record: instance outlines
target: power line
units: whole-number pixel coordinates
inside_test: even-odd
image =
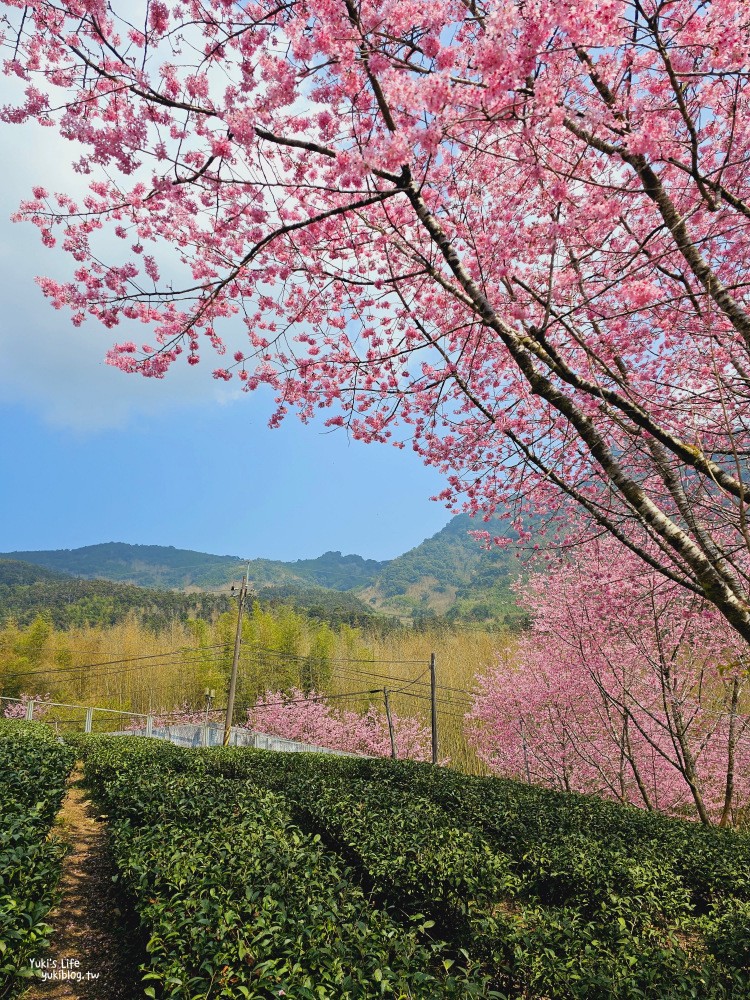
[[[182,660],[168,661],[161,663],[150,665],[139,665],[105,672],[99,671],[95,672],[87,677],[91,676],[98,681],[119,677],[127,674],[144,670],[148,666],[152,666],[156,668],[176,666],[198,666],[205,665],[214,667],[222,661],[219,658],[207,661],[203,660],[194,660],[186,661]]]
[[[295,704],[325,701],[336,699],[342,699],[362,696],[366,694],[382,694],[382,689],[378,688],[354,692],[350,692],[339,694],[313,696],[308,698],[291,699],[274,702],[266,702],[250,706],[251,710]]]
[[[49,669],[42,669],[31,671],[13,671],[13,677],[30,676],[44,674],[58,674],[119,664],[162,658],[168,656],[182,656],[186,653],[200,653],[211,650],[224,649],[231,643],[222,643],[204,647],[198,647],[167,651],[162,653],[148,654],[135,657],[130,657],[98,662],[99,663],[80,664],[73,666]]]
[[[472,705],[473,703],[467,700],[455,699],[446,699],[437,697],[437,703],[452,706],[456,706],[461,704]],[[402,690],[401,694],[406,697],[410,697],[425,701],[430,701],[430,696],[426,694],[421,694],[404,690]]]
[[[87,672],[87,679],[108,680],[150,667],[162,668],[177,666],[185,667],[210,665],[215,666],[223,659],[230,644],[226,642],[202,647],[192,647],[162,652],[63,667],[14,672],[14,677],[51,676]],[[376,663],[402,664],[413,663],[424,664],[424,660],[364,660],[349,658],[322,659],[327,663],[336,663],[340,673],[386,681],[402,683],[402,687],[391,689],[391,693],[428,700],[428,694],[420,694],[406,689],[416,686],[429,689],[430,683],[422,680],[428,668],[424,669],[416,678],[390,675],[363,669],[351,664],[365,663],[369,665]],[[303,664],[310,662],[311,657],[255,646],[245,645],[242,651],[247,655],[260,652],[278,660]],[[320,699],[358,696],[364,694],[380,693],[381,688],[343,695],[321,695]],[[441,704],[455,705],[459,704],[472,705],[471,700],[437,698]],[[470,691],[438,684],[438,691],[453,692],[470,696]]]
[[[406,682],[405,687],[417,684],[424,687],[430,688],[430,682],[420,680],[428,671],[430,667],[426,667],[418,677],[413,679],[398,676],[388,675],[355,669],[339,668],[341,672],[353,675],[371,676],[380,679],[388,681]],[[465,695],[471,699],[474,693],[468,690],[438,683],[438,689]],[[391,689],[395,694],[398,689]]]
[[[362,670],[355,668],[339,667],[338,670],[342,673],[352,676],[359,676],[372,677],[381,680],[392,682],[405,682],[407,686],[416,683],[425,683],[420,680],[428,670],[425,668],[415,681],[407,677],[397,676],[370,671]]]
[[[142,663],[132,666],[127,666],[116,669],[86,670],[85,679],[104,680],[135,672],[140,672],[150,668],[155,669],[178,666],[189,667],[199,665],[215,666],[223,661],[221,657],[215,657],[210,659],[183,659],[162,661],[157,663],[146,664]],[[42,670],[35,673],[41,675],[54,677],[58,672],[54,670]],[[77,667],[72,671],[63,671],[66,673],[79,672],[88,668]]]
[[[421,678],[428,672],[429,668],[425,668],[425,670],[415,679],[410,681],[401,688],[390,689],[390,694],[396,694],[405,692],[407,688],[419,684],[423,684]]]
[[[329,663],[345,663],[382,664],[393,664],[424,665],[425,659],[413,660],[396,660],[380,658],[326,657],[316,657],[320,659],[324,659]],[[274,657],[306,662],[316,658],[310,654],[299,654],[262,647],[255,644],[243,643],[244,647],[259,652],[265,653]]]

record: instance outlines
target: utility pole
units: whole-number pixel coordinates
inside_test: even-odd
[[[391,756],[393,760],[397,759],[397,755],[394,732],[390,708],[388,687],[384,687],[383,692],[385,705],[385,709],[389,732],[391,748]]]
[[[238,614],[232,667],[227,705],[225,727],[222,745],[227,746],[230,740],[233,716],[237,677],[242,631],[243,606],[247,591],[248,581],[248,571],[241,583],[238,601]]]
[[[430,659],[430,675],[431,697],[431,735],[432,757],[432,763],[437,765],[438,759],[438,734],[437,711],[437,696],[436,673],[435,653],[432,653]]]

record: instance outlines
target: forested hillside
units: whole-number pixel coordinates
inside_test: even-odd
[[[110,542],[80,548],[38,551],[17,551],[0,554],[1,558],[35,564],[57,572],[88,578],[98,578],[150,587],[182,588],[193,586],[208,588],[221,586],[231,579],[237,579],[244,571],[244,564],[237,556],[221,556],[157,545],[133,545],[116,542]]]
[[[99,579],[87,579],[59,573],[21,561],[0,559],[0,624],[12,620],[21,626],[28,625],[42,612],[57,629],[85,626],[111,626],[133,614],[144,627],[158,630],[175,621],[184,623],[191,619],[212,621],[233,607],[228,584],[223,593],[153,589]],[[261,587],[253,594],[262,606],[288,605],[308,616],[333,623],[361,624],[373,618],[373,611],[354,595],[316,587],[287,585],[277,587]]]
[[[166,587],[180,589],[191,587],[216,588],[238,579],[248,567],[250,579],[256,586],[303,583],[344,591],[371,582],[387,563],[332,551],[314,559],[304,559],[287,562],[262,558],[248,560],[235,556],[223,556],[159,545],[132,545],[115,541],[73,549],[34,551],[17,551],[0,554],[2,558],[31,563],[54,571],[87,578],[100,578],[150,587]]]
[[[192,618],[211,620],[231,608],[230,596],[205,592],[185,593],[175,590],[159,590],[96,579],[85,579],[52,571],[20,561],[0,559],[0,623],[13,619],[21,626],[29,624],[40,613],[44,613],[56,628],[66,629],[75,626],[116,624],[132,613],[146,626],[159,629],[172,620],[184,622]]]
[[[468,532],[484,529],[486,525],[471,519],[468,515],[457,515],[443,529],[413,549],[386,564],[372,583],[359,591],[360,596],[381,612],[421,617],[441,614],[451,620],[485,620],[498,619],[513,627],[524,620],[515,603],[510,586],[523,570],[523,553],[516,546],[485,548]],[[509,537],[515,537],[504,524],[493,529]]]
[[[516,547],[484,549],[468,532],[486,527],[463,514],[452,518],[442,530],[402,555],[388,561],[366,559],[359,555],[330,551],[314,559],[284,561],[265,559],[244,560],[234,556],[221,556],[164,546],[132,545],[114,542],[67,550],[9,552],[0,557],[93,581],[97,579],[153,588],[220,590],[249,570],[250,583],[262,599],[284,601],[296,606],[323,609],[322,616],[339,615],[362,616],[375,612],[403,618],[445,617],[449,620],[498,621],[515,627],[521,620],[510,586],[524,564]],[[82,588],[75,600],[101,599],[108,590],[98,587]],[[123,591],[116,598],[121,604],[138,598]],[[494,530],[507,534],[506,522],[498,522]],[[175,607],[184,607],[175,597]]]

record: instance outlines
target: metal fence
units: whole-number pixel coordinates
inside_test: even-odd
[[[61,735],[67,732],[102,733],[161,739],[184,747],[218,746],[223,744],[224,727],[211,722],[204,724],[160,724],[154,715],[90,706],[83,706],[40,700],[0,697],[0,717],[5,716],[9,707],[14,718],[43,722],[53,727]],[[316,752],[344,756],[356,756],[345,752],[308,744],[238,727],[231,727],[229,745],[282,752]],[[48,714],[50,709],[63,709],[66,714],[55,712]]]
[[[171,742],[184,747],[215,746],[223,745],[224,727],[214,724],[203,725],[197,724],[177,724],[164,726],[153,726],[149,733],[145,727],[136,730],[130,729],[121,734],[149,736]],[[254,731],[239,727],[232,727],[230,734],[229,745],[283,752],[319,752],[336,755],[354,756],[343,751],[325,748]]]
[[[52,727],[61,735],[68,732],[82,732],[86,733],[123,731],[140,725],[150,730],[153,723],[153,716],[116,709],[65,703],[59,703],[46,699],[37,699],[0,697],[0,717],[9,717],[31,721],[44,722]]]

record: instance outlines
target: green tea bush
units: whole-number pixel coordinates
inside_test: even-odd
[[[120,876],[149,935],[148,996],[191,999],[201,997],[276,998],[286,996],[307,1000],[368,1000],[372,998],[490,998],[485,979],[468,965],[445,960],[443,943],[429,938],[419,918],[400,922],[385,908],[372,904],[345,863],[293,823],[284,798],[250,781],[207,774],[201,755],[169,749],[162,759],[157,745],[145,741],[131,744],[106,739],[91,741],[84,752],[93,790],[109,813],[113,851]]]
[[[121,863],[153,934],[154,976],[180,979],[180,968],[189,969],[194,982],[158,980],[161,995],[185,997],[210,973],[228,996],[243,996],[240,985],[265,998],[258,981],[236,973],[239,942],[220,920],[221,905],[237,917],[243,948],[247,947],[247,924],[267,910],[240,907],[244,884],[256,887],[280,924],[265,953],[252,944],[254,960],[265,972],[275,960],[283,978],[271,985],[301,999],[318,979],[323,997],[368,997],[375,971],[349,921],[339,923],[365,980],[349,979],[341,993],[343,952],[318,951],[308,896],[294,895],[307,880],[322,893],[322,871],[333,871],[330,884],[345,885],[347,903],[317,902],[324,927],[331,912],[343,913],[354,898],[380,956],[385,918],[398,950],[378,959],[389,996],[476,997],[534,1000],[742,1000],[750,995],[747,952],[748,837],[708,829],[580,795],[567,795],[493,778],[470,778],[445,769],[412,763],[221,748],[184,751],[166,747],[163,756],[150,741],[99,741],[89,756],[88,768],[107,808],[137,855],[122,854]],[[202,902],[191,931],[175,926],[174,899],[187,906],[197,888]],[[280,851],[277,832],[308,860],[300,863],[309,875],[290,883],[283,872],[299,872],[296,860]],[[398,969],[402,947],[409,956],[408,968],[429,979],[410,983]],[[295,968],[292,954],[326,955],[320,965]],[[291,904],[306,919],[305,928],[289,923]],[[279,949],[279,941],[295,942],[279,957],[258,959]],[[209,964],[201,971],[188,956],[200,956]],[[204,940],[200,927],[222,927]],[[219,798],[221,821],[209,819]],[[229,951],[214,950],[214,935]],[[215,866],[227,873],[223,881],[212,872]]]
[[[76,757],[69,748],[59,743],[47,727],[39,724],[0,720],[0,999],[5,1000],[18,996],[28,985],[32,972],[31,962],[46,946],[50,929],[44,919],[57,900],[56,890],[65,849],[59,840],[48,838],[49,829],[62,801],[67,777]]]
[[[748,995],[735,958],[704,941],[699,916],[712,901],[745,892],[747,840],[583,796],[565,795],[497,779],[472,778],[420,764],[227,750],[203,754],[207,767],[218,773],[252,778],[286,795],[307,830],[324,834],[355,866],[364,882],[392,904],[423,912],[436,921],[452,949],[464,947],[491,974],[496,990],[505,995],[600,1000],[639,998],[740,998]]]

